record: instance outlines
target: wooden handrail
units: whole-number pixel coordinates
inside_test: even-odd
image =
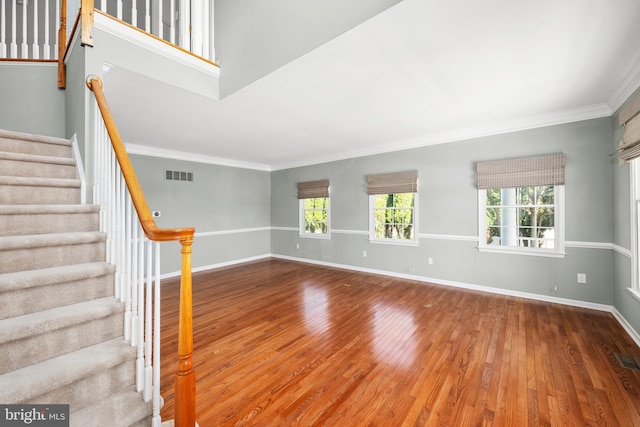
[[[158,228],[151,214],[114,120],[102,89],[102,82],[97,76],[87,80],[87,87],[93,91],[124,178],[144,233],[151,241],[179,241],[181,245],[182,260],[179,317],[178,353],[179,361],[175,384],[175,427],[193,427],[196,422],[195,412],[196,406],[196,377],[192,362],[193,342],[192,311],[192,297],[191,246],[194,238],[195,228],[172,228],[162,229]]]
[[[62,89],[66,88],[66,67],[64,63],[64,56],[66,48],[66,16],[67,4],[66,0],[62,0],[61,5],[60,23],[60,27],[58,31],[58,88]]]

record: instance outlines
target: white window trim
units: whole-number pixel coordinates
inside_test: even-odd
[[[640,168],[638,164],[639,159],[635,159],[629,163],[630,167],[630,208],[631,260],[631,288],[628,288],[636,298],[640,299],[640,273],[638,270],[640,267],[639,259],[640,237],[638,234],[640,231],[640,193],[640,189],[638,183],[638,173],[640,173]]]
[[[532,248],[501,246],[492,246],[486,244],[486,190],[482,189],[478,189],[478,250],[482,252],[524,255],[547,257],[562,258],[566,255],[565,250],[565,211],[564,207],[565,201],[565,190],[564,185],[555,185],[554,193],[555,203],[555,218],[554,223],[555,249],[550,249]]]
[[[323,234],[319,233],[306,233],[305,229],[304,210],[304,199],[299,199],[299,236],[303,238],[326,239],[331,239],[331,198],[327,196],[327,233]]]
[[[419,246],[418,220],[419,216],[418,203],[419,198],[417,192],[414,193],[413,232],[413,240],[403,239],[397,239],[379,238],[375,237],[375,199],[376,195],[369,195],[369,242],[374,243],[409,246]]]

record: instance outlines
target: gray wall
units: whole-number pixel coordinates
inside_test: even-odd
[[[196,227],[196,236],[193,246],[192,265],[195,269],[268,255],[270,251],[270,228],[271,180],[268,172],[159,158],[133,155],[131,160],[151,211],[161,211],[161,216],[156,221],[159,227]],[[162,274],[180,271],[179,243],[162,245]],[[194,172],[194,182],[171,181],[165,180],[165,170]]]
[[[611,282],[613,275],[613,254],[605,247],[613,240],[612,172],[609,160],[612,136],[611,119],[605,118],[508,134],[322,164],[272,172],[272,223],[275,228],[272,239],[272,253],[280,255],[419,276],[438,280],[491,287],[610,305],[613,301]],[[579,242],[566,249],[567,255],[562,259],[507,254],[481,253],[477,251],[477,191],[475,187],[475,161],[552,153],[563,152],[567,155],[566,177],[566,241]],[[418,247],[370,243],[368,239],[368,197],[365,191],[365,175],[406,170],[417,169],[419,176],[419,233],[421,237]],[[296,182],[325,178],[331,179],[331,218],[333,232],[330,241],[298,237],[298,203],[296,197]],[[577,284],[576,273],[587,273],[587,285]],[[433,266],[426,263],[429,257],[433,258]],[[362,257],[363,249],[367,251],[367,258]],[[593,194],[599,195],[596,204]]]
[[[57,89],[57,63],[34,63],[6,62],[2,61],[0,67],[0,129],[31,133],[57,137],[65,137],[65,91]]]

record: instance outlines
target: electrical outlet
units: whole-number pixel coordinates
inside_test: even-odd
[[[577,282],[582,284],[586,284],[586,274],[582,273],[578,273],[577,276]]]
[[[362,256],[366,258],[367,256],[367,251],[365,250],[362,251]]]
[[[296,245],[296,249],[300,250],[298,249],[300,249],[300,245],[298,242]]]
[[[433,258],[431,257],[428,258],[428,263],[429,265],[433,265]]]

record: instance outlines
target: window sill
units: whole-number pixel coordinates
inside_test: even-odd
[[[307,233],[303,234],[299,234],[299,237],[303,238],[320,239],[325,239],[329,240],[331,239],[331,235],[329,234],[310,234],[312,233],[306,234]]]
[[[374,239],[370,238],[369,241],[370,243],[381,244],[391,245],[408,246],[415,247],[419,246],[418,241],[400,240],[385,239],[387,240],[379,239]]]
[[[635,289],[629,288],[626,289],[633,295],[634,299],[635,297],[639,302],[640,300],[640,291]]]
[[[481,252],[506,254],[513,255],[517,255],[534,256],[541,257],[560,258],[564,258],[566,254],[565,252],[556,252],[535,250],[531,250],[510,248],[503,248],[495,247],[497,248],[483,247],[478,246],[478,250]]]

